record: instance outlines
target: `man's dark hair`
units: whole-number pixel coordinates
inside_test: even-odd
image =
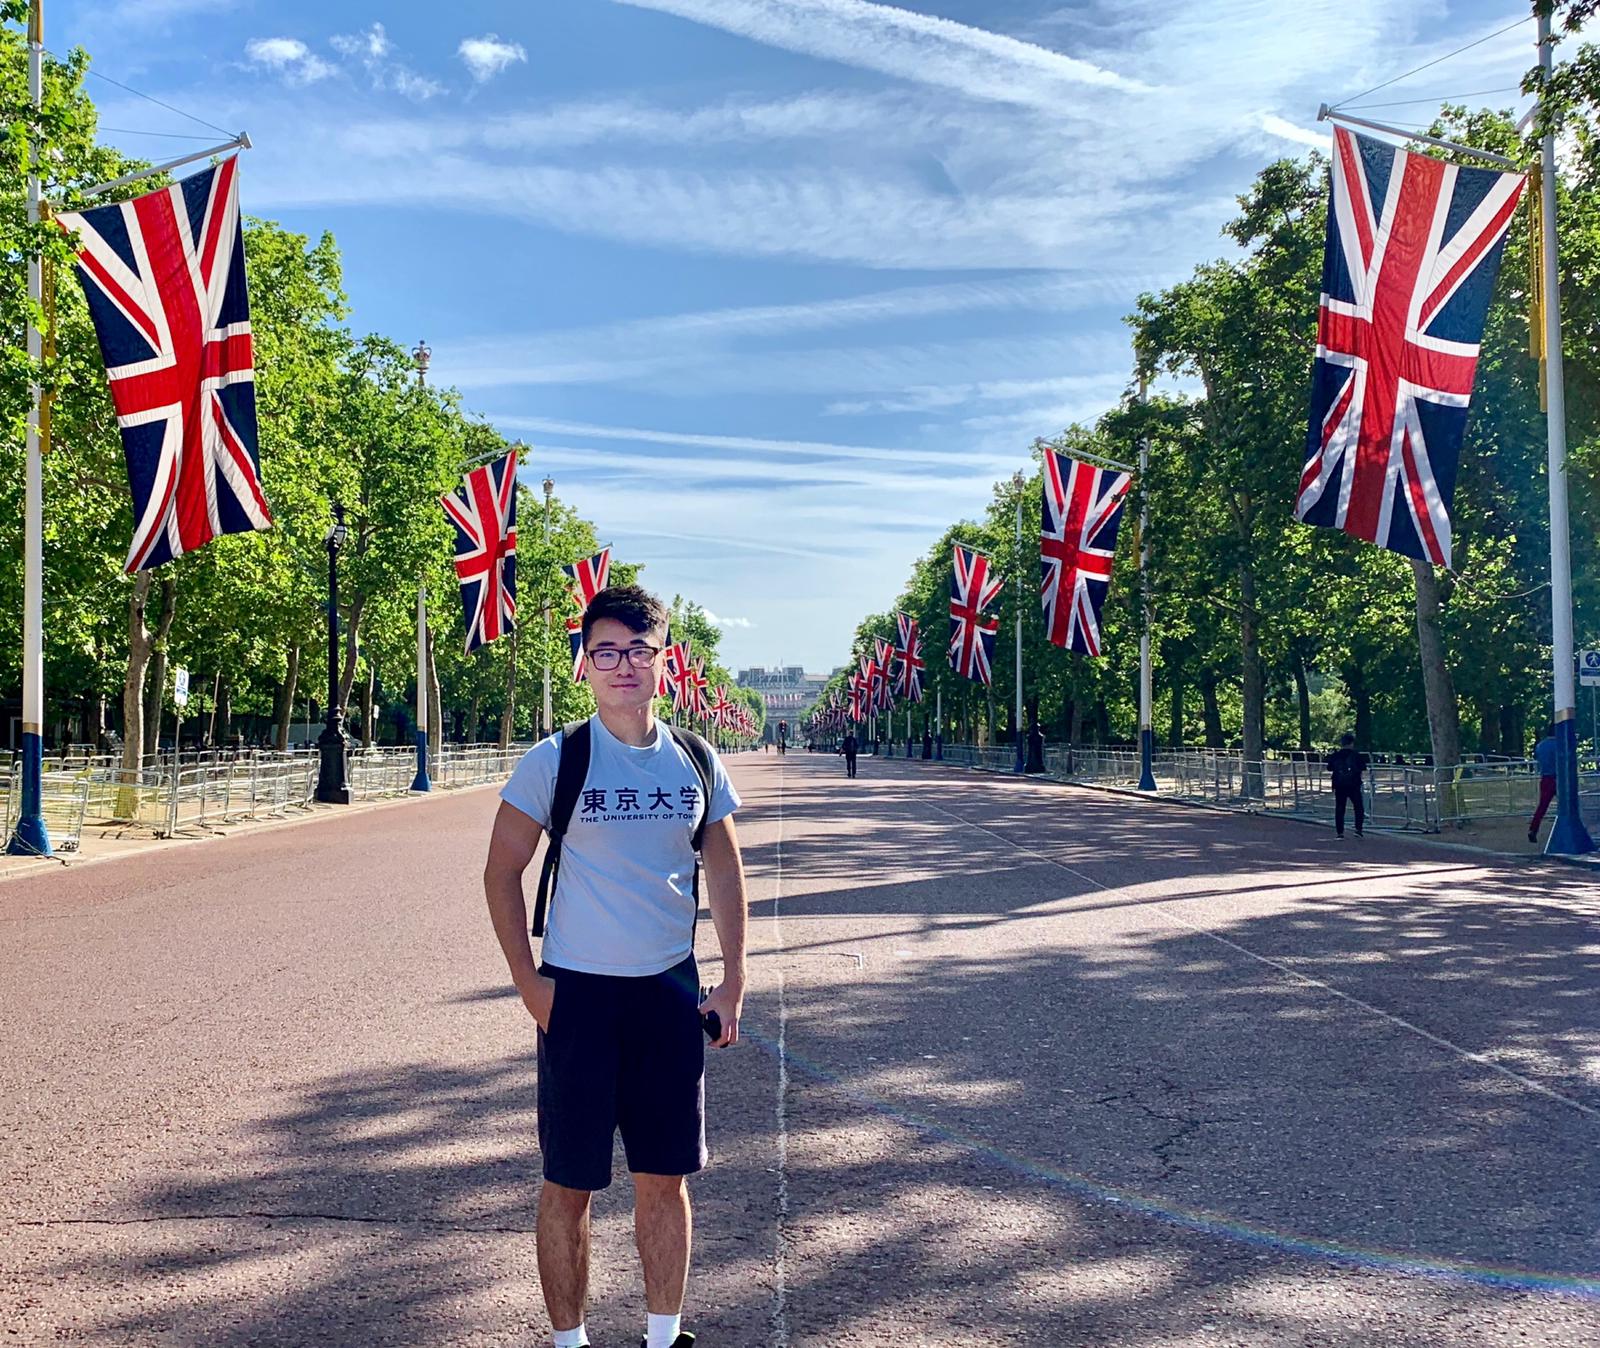
[[[1352,733],[1346,732],[1340,736],[1340,745],[1343,747],[1352,747],[1355,743],[1355,737]]]
[[[588,606],[582,619],[582,641],[587,646],[594,622],[604,619],[617,620],[637,635],[665,629],[670,619],[669,612],[659,599],[637,585],[619,585],[600,590]]]

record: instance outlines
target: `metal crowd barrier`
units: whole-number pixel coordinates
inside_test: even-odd
[[[1531,761],[1474,754],[1467,762],[1450,768],[1379,762],[1370,765],[1364,781],[1366,816],[1375,828],[1433,832],[1492,818],[1530,818],[1539,798],[1539,773]],[[1225,808],[1331,820],[1335,804],[1330,777],[1322,756],[1301,754],[1246,762],[1238,751],[1184,748],[1156,752],[1151,763],[1158,793]],[[1136,787],[1142,770],[1137,750],[1094,746],[1046,745],[1044,775],[1055,780],[1096,785]],[[1014,746],[944,745],[944,762],[981,770],[1011,772],[1015,764]],[[1600,827],[1600,768],[1584,762],[1579,773],[1580,807],[1590,827]]]
[[[54,849],[67,851],[76,850],[80,844],[90,786],[89,779],[82,773],[45,770],[41,775],[41,812]],[[5,824],[6,837],[10,837],[16,826],[21,811],[21,763],[12,763],[8,778]]]
[[[109,755],[66,754],[48,758],[42,778],[44,817],[55,849],[72,850],[79,846],[85,822],[144,829],[163,837],[252,819],[282,817],[292,810],[309,808],[314,798],[320,760],[314,751],[297,750],[281,754],[274,751],[214,751],[150,756],[141,770],[122,769]],[[505,779],[529,746],[523,742],[503,750],[497,745],[448,745],[430,763],[430,778],[437,787],[456,788]],[[415,750],[409,747],[375,747],[350,754],[348,780],[353,800],[408,794],[415,776]],[[9,836],[20,810],[20,761],[8,765],[5,826]]]

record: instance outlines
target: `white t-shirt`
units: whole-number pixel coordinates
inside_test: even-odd
[[[563,841],[557,892],[550,897],[541,958],[561,968],[606,975],[647,976],[673,967],[692,951],[695,914],[693,832],[706,805],[694,763],[659,722],[651,745],[632,747],[617,740],[596,715],[589,720],[591,749],[588,770]],[[535,745],[522,758],[500,794],[501,798],[548,829],[562,736],[561,731]],[[718,756],[713,751],[708,825],[732,814],[741,803]]]

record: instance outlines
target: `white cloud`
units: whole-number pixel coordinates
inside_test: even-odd
[[[732,628],[747,629],[753,628],[756,624],[746,617],[721,617],[705,609],[704,615],[708,621],[717,626],[726,629]]]
[[[519,44],[500,40],[498,35],[491,33],[481,37],[462,39],[457,53],[466,65],[474,80],[480,83],[485,82],[501,72],[514,62],[526,62],[526,50]]]
[[[359,33],[337,35],[330,39],[332,47],[342,55],[359,61],[369,77],[374,89],[394,91],[416,102],[424,102],[446,92],[442,84],[413,70],[394,58],[394,45],[381,22],[375,22]]]
[[[1266,113],[1261,115],[1260,122],[1261,129],[1269,134],[1294,143],[1325,151],[1329,149],[1331,141],[1331,132],[1321,132],[1300,127],[1275,114]]]
[[[336,35],[330,40],[333,47],[343,55],[356,56],[368,61],[381,61],[393,51],[393,44],[388,38],[382,22],[375,22],[366,31],[356,34]]]
[[[293,85],[303,85],[313,83],[335,73],[334,67],[310,51],[306,44],[298,39],[285,37],[254,38],[246,43],[246,55],[251,63],[268,68],[282,75],[287,82]]]
[[[635,7],[658,10],[754,39],[765,44],[960,92],[972,98],[1053,109],[1082,98],[1085,89],[1145,90],[1144,84],[1110,69],[1033,44],[940,18],[863,0],[619,0]]]

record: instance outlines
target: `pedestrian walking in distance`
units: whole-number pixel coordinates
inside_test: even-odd
[[[691,1209],[686,1177],[707,1164],[703,1079],[706,1042],[723,1049],[737,1043],[746,984],[746,897],[733,814],[740,802],[718,757],[698,735],[657,722],[651,710],[662,667],[668,616],[660,601],[635,585],[601,589],[585,611],[581,637],[598,714],[540,742],[524,755],[502,792],[484,875],[492,923],[524,1009],[536,1023],[538,1137],[544,1180],[538,1204],[536,1261],[556,1348],[589,1344],[585,1327],[591,1194],[610,1185],[614,1135],[620,1130],[633,1185],[635,1226],[647,1309],[643,1348],[690,1348],[695,1338],[680,1327],[690,1258]],[[700,987],[694,944],[701,868],[723,963],[723,979],[708,995]],[[550,834],[532,932],[543,937],[540,965],[534,963],[521,879],[543,834]]]
[[[1327,758],[1335,799],[1335,816],[1336,836],[1344,838],[1347,804],[1354,804],[1354,825],[1356,836],[1364,836],[1364,810],[1363,777],[1368,765],[1368,759],[1355,748],[1354,734],[1346,733],[1341,736],[1339,748]]]
[[[859,750],[859,740],[852,729],[846,733],[841,744],[841,750],[845,759],[848,778],[855,778],[857,774],[857,758]]]
[[[1540,782],[1538,803],[1529,825],[1528,842],[1537,844],[1538,840],[1538,830],[1556,794],[1559,749],[1553,723],[1545,727],[1544,736],[1535,744],[1534,757],[1540,776]]]

